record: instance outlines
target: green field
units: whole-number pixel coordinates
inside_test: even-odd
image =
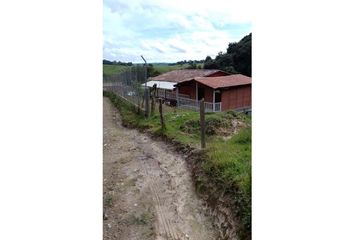
[[[173,66],[158,64],[153,64],[154,69],[155,69],[161,73],[169,72],[170,71],[180,69],[182,69],[186,66],[180,65],[173,65]]]
[[[125,70],[129,69],[129,67],[128,66],[114,65],[109,65],[103,64],[103,75],[106,76],[111,76],[118,73],[122,72]],[[158,64],[153,64],[154,69],[158,71],[161,74],[170,71],[179,69],[183,69],[189,66],[187,65],[189,64],[177,65]],[[199,65],[203,68],[203,64],[196,64]]]
[[[188,64],[174,65],[155,64],[153,64],[154,68],[161,73],[163,73],[174,70],[180,69],[184,69],[188,67]],[[201,66],[202,69],[203,65],[204,64],[196,64],[200,66]]]
[[[115,65],[109,65],[103,64],[103,75],[108,76],[113,76],[111,75],[116,74],[122,72],[127,69],[129,68],[127,66]]]

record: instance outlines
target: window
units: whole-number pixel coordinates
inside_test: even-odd
[[[215,101],[216,103],[221,102],[221,91],[219,90],[215,90]]]

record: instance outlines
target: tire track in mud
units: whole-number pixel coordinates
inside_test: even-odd
[[[163,205],[161,202],[159,195],[156,188],[157,184],[155,182],[153,177],[149,175],[149,170],[148,172],[147,167],[145,161],[148,159],[152,159],[148,157],[147,159],[145,158],[142,159],[142,166],[146,175],[149,179],[148,183],[151,191],[154,195],[154,199],[156,204],[156,209],[160,220],[161,220],[163,227],[165,233],[167,237],[172,239],[173,240],[177,240],[179,239],[172,224],[170,223],[169,219],[166,219],[166,215],[167,215]]]

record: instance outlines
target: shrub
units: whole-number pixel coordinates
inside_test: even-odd
[[[219,134],[223,135],[228,133],[231,130],[232,126],[230,118],[226,118],[221,115],[207,115],[205,120],[206,130],[206,135],[210,136]],[[187,133],[194,134],[198,134],[200,131],[200,120],[198,119],[192,119],[188,120],[180,126],[180,130]]]
[[[251,136],[252,136],[251,132],[251,128],[247,127],[248,128],[244,128],[240,129],[239,133],[234,136],[233,139],[234,142],[240,144],[250,144],[251,142]]]

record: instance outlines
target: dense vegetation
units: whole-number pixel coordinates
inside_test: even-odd
[[[198,64],[198,63],[200,64],[204,63],[204,60],[190,60],[186,61],[188,60],[185,60],[181,61],[177,61],[179,62],[168,64],[171,65],[176,65],[176,64],[178,65],[189,64],[193,63]]]
[[[229,43],[226,53],[219,52],[219,54],[213,59],[209,56],[207,56],[204,62],[204,69],[218,69],[223,70],[227,72],[234,73],[240,73],[251,77],[252,73],[251,63],[252,33],[251,33],[243,38],[238,42]]]
[[[113,65],[128,66],[132,66],[133,64],[132,62],[124,63],[126,62],[117,61],[119,62],[115,61],[113,61],[105,60],[104,58],[103,63],[105,65]]]
[[[207,188],[205,191],[211,191],[208,185],[213,184],[215,191],[221,194],[228,194],[232,196],[230,201],[231,207],[235,212],[240,220],[241,227],[239,231],[240,239],[250,239],[251,225],[251,118],[242,113],[231,112],[210,113],[206,114],[206,120],[207,146],[206,155],[200,163],[203,170],[207,178],[198,180],[197,184],[200,189]],[[143,129],[155,135],[163,136],[172,141],[187,145],[194,147],[198,147],[200,143],[200,130],[199,113],[181,109],[171,108],[164,105],[165,129],[161,128],[159,116],[157,111],[148,118],[144,118],[143,114],[138,114],[132,105],[110,92],[104,92],[104,95],[110,98],[114,105],[119,109],[122,119],[124,125]],[[236,121],[238,125],[237,131],[235,133],[232,125]]]

